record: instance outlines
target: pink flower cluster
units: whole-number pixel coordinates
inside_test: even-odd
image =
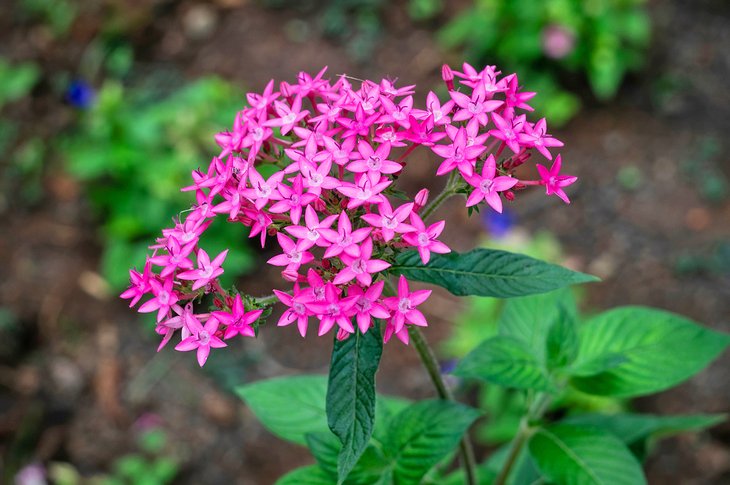
[[[394,335],[408,344],[407,325],[427,326],[425,316],[416,308],[430,296],[430,290],[412,291],[402,274],[393,295],[386,295],[386,272],[401,251],[416,249],[425,265],[433,254],[451,251],[439,238],[446,221],[427,223],[428,190],[419,191],[411,201],[393,186],[419,146],[441,158],[436,175],[451,174],[446,188],[465,195],[467,208],[484,202],[501,213],[503,200],[514,200],[515,192],[532,185],[545,185],[547,195],[554,194],[569,203],[563,188],[577,179],[560,174],[561,158],[557,156],[549,169],[537,163],[538,180],[518,179],[515,171],[536,153],[552,161],[549,149],[563,144],[548,134],[544,118],[533,124],[517,111],[532,111],[527,102],[536,94],[520,91],[516,74],[501,77],[492,65],[480,71],[465,63],[462,71],[442,70],[450,99],[443,102],[431,91],[423,108],[414,107],[414,86],[397,87],[391,80],[357,82],[342,74],[333,82],[324,78],[325,68],[314,76],[301,72],[295,84],[269,82],[263,93],[248,93],[247,106],[236,115],[232,129],[215,136],[221,151],[204,171],[193,171],[193,184],[181,190],[196,192],[196,204],[157,240],[142,272],[131,270],[131,286],[121,295],[134,305],[148,295],[139,312],[157,312],[157,333],[162,336],[161,348],[180,330],[179,351],[197,350],[199,365],[204,365],[211,348],[225,347],[227,339],[240,335],[252,337],[264,308],[277,300],[287,306],[277,325],[295,324],[303,337],[311,320],[319,322],[318,335],[324,335],[337,326],[337,337],[343,339],[357,331],[368,332],[376,318],[385,322],[384,342]],[[275,240],[280,252],[267,262],[281,269],[282,277],[294,285],[290,291],[273,290],[276,298],[255,298],[224,290],[218,281],[227,250],[211,259],[198,242],[218,214],[249,228],[249,237],[258,237],[263,248],[269,240]],[[194,313],[193,302],[211,294],[216,311]]]

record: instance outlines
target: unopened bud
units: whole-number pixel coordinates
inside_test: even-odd
[[[351,334],[343,329],[339,329],[337,335],[337,340],[342,341],[347,339],[350,335]]]
[[[449,91],[454,91],[454,76],[453,72],[450,67],[446,63],[442,67],[442,78],[446,85]]]
[[[285,97],[290,97],[291,95],[291,87],[287,82],[283,81],[280,84],[280,93]]]
[[[419,210],[427,204],[429,196],[429,190],[424,188],[419,191],[416,195],[414,201],[415,203],[414,210],[417,211]]]
[[[509,190],[504,192],[503,193],[505,197],[508,201],[512,201],[515,199],[515,195],[513,191]]]
[[[285,269],[285,270],[281,272],[282,277],[287,281],[292,282],[297,282],[299,278],[298,279],[299,275],[296,270],[289,269]]]

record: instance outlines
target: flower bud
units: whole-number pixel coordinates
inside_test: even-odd
[[[504,192],[503,193],[504,197],[509,201],[514,201],[515,197],[515,195],[513,191],[509,190]]]
[[[449,91],[454,91],[454,76],[453,72],[450,67],[446,63],[442,67],[442,78],[446,85]]]
[[[424,188],[419,191],[416,195],[414,200],[415,204],[414,207],[414,211],[418,211],[427,204],[429,196],[429,190]]]
[[[292,282],[297,282],[298,280],[299,275],[297,271],[295,270],[289,269],[287,268],[281,272],[282,277],[287,281]]]
[[[291,92],[291,87],[287,82],[283,81],[280,84],[280,93],[285,97],[291,97],[292,93]]]
[[[351,334],[343,329],[339,329],[337,335],[337,340],[342,341],[347,339],[350,335]]]

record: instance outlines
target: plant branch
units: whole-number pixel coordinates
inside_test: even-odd
[[[521,420],[518,432],[512,442],[508,456],[493,485],[505,485],[520,453],[527,440],[532,434],[534,430],[531,424],[532,421],[541,419],[543,415],[546,411],[552,399],[551,395],[544,393],[539,393],[530,406],[526,414]]]
[[[455,169],[451,173],[443,190],[428,204],[426,206],[421,213],[421,217],[424,222],[442,205],[442,203],[456,193],[455,192],[459,185],[458,182],[458,173]]]
[[[428,373],[440,398],[446,400],[455,401],[453,395],[443,380],[436,358],[419,327],[411,325],[409,328],[409,334],[422,362]],[[460,445],[460,454],[468,485],[476,485],[477,482],[475,469],[476,465],[473,447],[467,432],[462,438]]]

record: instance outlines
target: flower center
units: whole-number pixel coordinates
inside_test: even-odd
[[[430,242],[430,238],[428,234],[424,232],[423,232],[418,235],[417,239],[419,246],[428,246]]]
[[[411,301],[407,298],[403,298],[399,300],[398,307],[398,311],[402,313],[406,313],[411,310]]]
[[[338,304],[336,303],[330,303],[328,306],[327,310],[327,314],[331,316],[334,316],[340,313],[340,308]]]
[[[372,304],[372,303],[369,299],[364,296],[360,296],[357,301],[356,304],[357,309],[358,308],[359,312],[366,312],[371,308]]]
[[[313,241],[314,241],[318,240],[320,235],[319,234],[317,230],[318,229],[309,229],[306,236],[308,240]]]
[[[296,313],[302,315],[306,314],[306,310],[305,305],[299,302],[294,302],[292,306],[292,310]]]
[[[272,191],[271,187],[267,184],[265,183],[263,184],[259,184],[255,190],[257,197],[264,198],[268,198]]]
[[[158,301],[163,305],[167,305],[170,299],[170,294],[166,291],[161,291],[158,295]]]
[[[375,155],[374,155],[370,157],[367,163],[368,167],[372,170],[379,170],[382,164],[382,160],[379,156]]]
[[[296,117],[296,113],[292,112],[291,112],[282,118],[282,122],[285,124],[291,124],[295,121]]]
[[[361,274],[365,273],[367,269],[365,261],[361,258],[358,258],[353,262],[352,267],[353,272],[357,274]]]
[[[473,102],[469,102],[468,107],[468,111],[473,114],[478,114],[482,111],[482,107],[480,102],[479,104]]]
[[[484,179],[479,183],[479,187],[482,192],[485,193],[489,193],[492,191],[493,185],[493,180],[489,179]]]
[[[383,227],[388,228],[386,229],[394,230],[398,225],[399,224],[397,220],[394,216],[384,216],[383,215],[382,220]]]
[[[199,342],[204,345],[208,344],[210,340],[210,335],[208,331],[204,330],[203,330],[199,332],[198,337]]]
[[[288,257],[292,263],[298,263],[302,260],[302,256],[301,252],[294,250],[292,252],[288,254]]]

